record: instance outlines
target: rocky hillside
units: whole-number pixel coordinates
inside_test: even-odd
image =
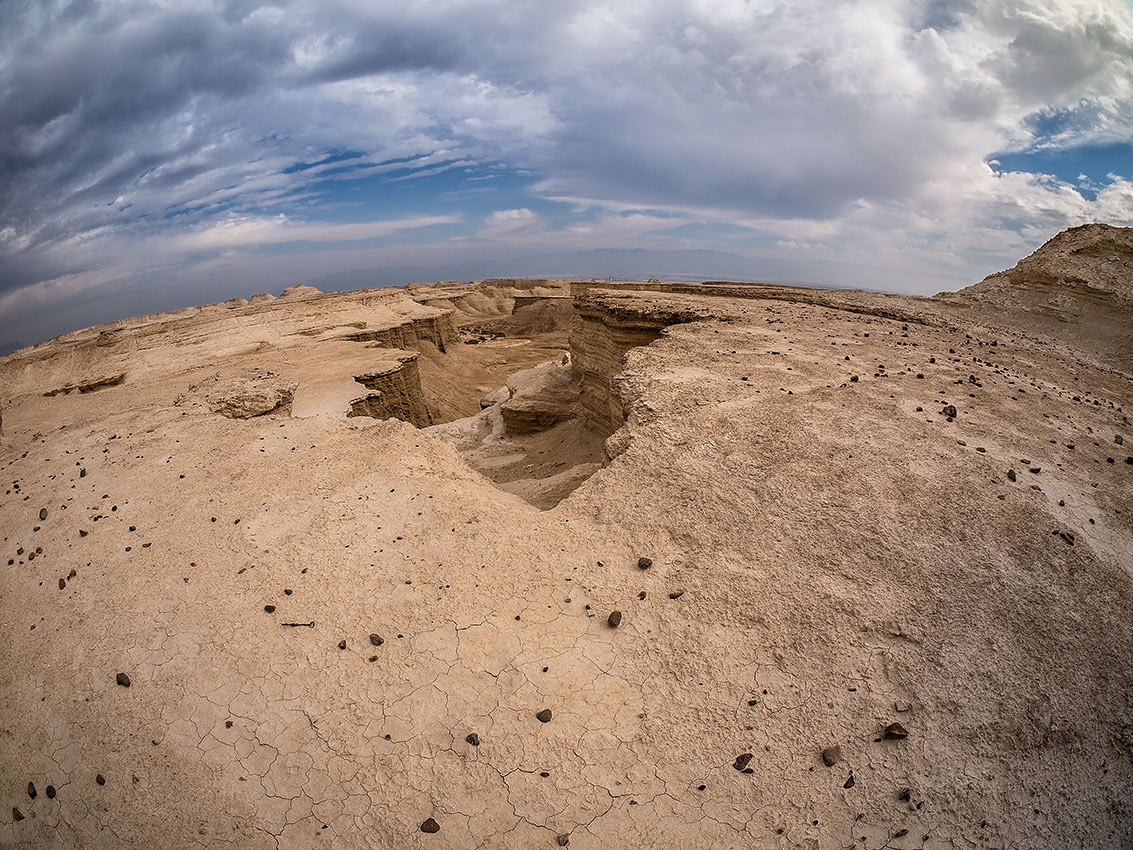
[[[1123,369],[1133,368],[1133,338],[1127,318],[1133,299],[1133,229],[1090,224],[1070,229],[1058,234],[1012,268],[989,276],[979,283],[955,293],[941,293],[935,298],[951,305],[1001,313],[1001,318],[1039,334],[1050,335],[1106,360],[1115,355]]]

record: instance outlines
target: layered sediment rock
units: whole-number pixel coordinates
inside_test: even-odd
[[[428,408],[422,388],[416,355],[406,356],[397,367],[387,371],[356,376],[355,380],[373,392],[351,402],[348,417],[367,416],[376,419],[398,418],[419,427],[426,427],[433,424],[433,417]]]

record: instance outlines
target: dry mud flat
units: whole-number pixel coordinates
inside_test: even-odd
[[[1076,350],[965,303],[780,288],[498,281],[335,295],[306,293],[137,320],[57,340],[3,360],[3,550],[0,562],[0,845],[7,847],[451,847],[1128,848],[1133,840],[1133,432],[1127,420],[1133,385],[1116,352]]]

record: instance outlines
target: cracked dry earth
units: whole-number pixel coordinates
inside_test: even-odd
[[[1129,848],[1133,839],[1133,476],[1130,374],[977,313],[931,300],[809,290],[580,283],[535,287],[484,283],[283,298],[151,317],[58,339],[3,360],[3,550],[0,613],[0,847],[119,848],[685,847],[690,848]]]

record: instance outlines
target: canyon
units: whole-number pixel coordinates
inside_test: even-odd
[[[4,470],[0,565],[0,847],[780,847],[810,850],[1133,846],[1133,434],[1126,410],[1133,401],[1133,230],[1092,225],[1062,233],[1017,266],[966,289],[929,298],[736,282],[497,279],[323,293],[308,286],[82,329],[0,359],[0,462]]]

